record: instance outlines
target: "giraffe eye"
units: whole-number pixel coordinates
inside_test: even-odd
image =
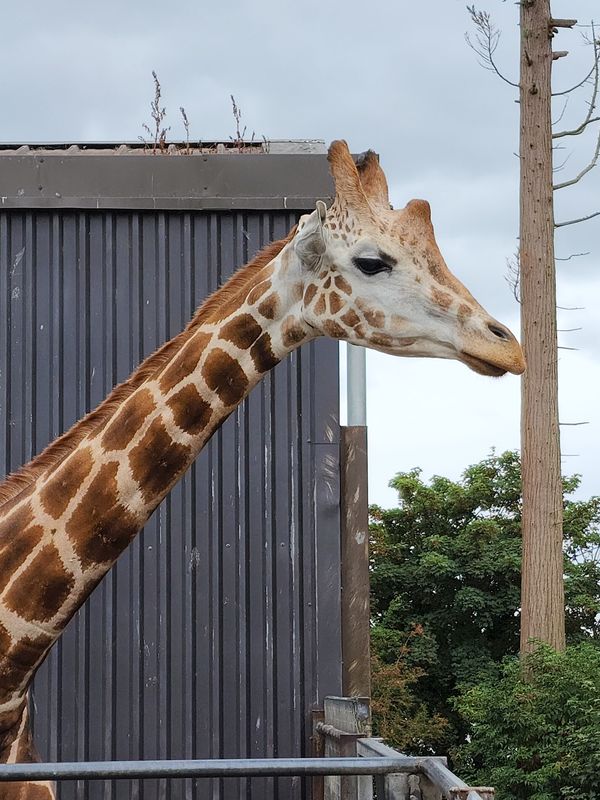
[[[378,258],[365,258],[355,257],[353,260],[354,265],[364,274],[369,275],[374,275],[385,271],[389,272],[392,268],[391,265]]]

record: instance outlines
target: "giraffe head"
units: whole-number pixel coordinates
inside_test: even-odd
[[[303,311],[304,321],[319,333],[396,355],[456,359],[483,375],[500,376],[508,371],[517,374],[524,372],[525,363],[521,347],[511,332],[487,313],[448,268],[436,244],[428,202],[412,199],[403,210],[391,210],[386,179],[374,153],[369,151],[356,166],[344,141],[332,142],[328,156],[335,183],[335,200],[329,209],[320,201],[313,213],[301,218],[293,246],[305,269]]]

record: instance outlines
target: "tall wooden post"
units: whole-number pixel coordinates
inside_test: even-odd
[[[370,697],[371,682],[370,667],[370,608],[368,510],[367,481],[367,427],[360,424],[341,428],[341,473],[342,597],[341,619],[342,623],[342,657],[343,661],[342,684],[344,695],[350,697]]]
[[[531,649],[531,639],[540,640],[561,651],[565,646],[562,528],[562,496],[558,404],[556,300],[552,174],[551,84],[551,13],[549,0],[520,0],[521,67],[520,90],[520,255],[522,338],[527,364],[522,384],[522,416],[523,542],[521,642],[521,653]]]

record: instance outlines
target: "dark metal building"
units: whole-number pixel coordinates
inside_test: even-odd
[[[310,711],[326,694],[341,694],[338,343],[320,340],[297,351],[270,373],[220,430],[71,624],[37,675],[34,689],[35,737],[44,759],[52,760],[298,756],[309,754]],[[7,472],[25,462],[95,405],[149,353],[183,327],[200,301],[267,242],[285,235],[298,217],[332,192],[326,160],[317,145],[272,148],[270,153],[209,153],[145,155],[128,148],[88,149],[3,147],[0,151],[0,470]],[[302,798],[310,792],[300,779],[211,780],[192,781],[100,782],[61,785],[61,800],[80,798]]]

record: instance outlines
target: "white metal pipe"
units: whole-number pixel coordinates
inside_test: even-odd
[[[347,344],[347,426],[366,426],[366,352],[365,348],[349,344]]]

